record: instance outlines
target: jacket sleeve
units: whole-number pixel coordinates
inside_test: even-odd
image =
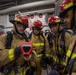
[[[50,54],[50,48],[47,38],[45,36],[45,52],[46,54]]]
[[[5,49],[6,36],[6,34],[5,34],[1,36],[0,37],[0,66],[4,65],[10,62],[11,60],[12,62],[15,58],[14,53],[14,49],[9,49],[11,50]]]
[[[70,57],[72,51],[76,40],[76,36],[73,36],[70,41],[69,47],[68,50],[66,54],[67,57]],[[72,55],[72,58],[76,57],[76,46],[75,49]]]
[[[71,41],[71,38],[73,35],[67,32],[65,34],[65,42],[66,50],[68,50],[70,41]]]

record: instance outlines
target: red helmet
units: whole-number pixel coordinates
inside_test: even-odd
[[[62,23],[59,17],[57,16],[51,16],[50,18],[49,16],[48,23],[48,24],[50,28],[57,25],[57,23]]]
[[[60,18],[57,16],[51,16],[50,18],[49,16],[48,23],[49,24],[59,23],[60,22]]]
[[[14,24],[15,24],[15,22],[22,24],[26,26],[27,29],[28,25],[28,19],[25,15],[21,15],[19,14],[14,18],[16,19],[9,21]]]
[[[76,6],[76,0],[63,0],[63,1],[60,5],[60,12],[59,16],[62,16],[65,11],[72,7]]]
[[[43,28],[42,23],[41,21],[37,20],[35,22],[34,20],[33,27],[35,27],[41,29]]]
[[[24,57],[29,56],[32,54],[33,44],[32,42],[22,42],[20,46],[21,46],[21,50]]]

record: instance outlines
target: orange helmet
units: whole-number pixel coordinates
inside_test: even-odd
[[[62,16],[65,11],[72,7],[75,7],[76,5],[76,0],[63,0],[63,1],[60,5],[60,12],[59,16]]]
[[[28,25],[28,19],[25,15],[21,15],[19,14],[14,18],[16,19],[9,21],[14,24],[17,23],[15,22],[22,24],[23,26],[24,24],[27,29]]]
[[[33,27],[34,27],[41,30],[43,28],[42,23],[41,21],[37,20],[35,22],[34,20]]]

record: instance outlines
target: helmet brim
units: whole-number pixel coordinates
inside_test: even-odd
[[[15,25],[16,23],[19,24],[25,25],[27,29],[28,25],[26,24],[18,21],[12,20],[10,20],[11,23]]]
[[[43,29],[36,26],[35,26],[31,28],[35,29],[33,30],[38,29],[36,30],[41,30]]]
[[[69,8],[59,13],[59,17],[61,18],[64,17],[67,11],[76,6],[76,5],[74,5]]]
[[[60,24],[65,24],[62,22],[58,22],[54,23],[49,23],[49,25],[55,25],[59,23]]]

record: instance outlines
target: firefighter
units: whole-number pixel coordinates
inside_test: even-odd
[[[67,60],[66,58],[67,62],[66,69],[65,69],[66,71],[67,67],[70,67],[68,65],[71,59],[72,60],[76,57],[75,56],[76,50],[75,52],[76,48],[75,49],[76,45],[75,46],[76,39],[76,0],[63,0],[61,4],[60,3],[60,8],[61,12],[59,16],[62,17],[64,16],[64,21],[69,27],[70,28],[75,32],[75,34],[72,38],[70,42],[70,43],[67,53],[66,52]],[[68,75],[76,75],[76,66],[75,68],[76,63],[74,63],[74,65],[73,69],[70,70],[70,73],[73,73]],[[70,63],[72,64],[74,62]]]
[[[31,43],[32,41],[34,45],[33,52],[34,50],[38,57],[37,60],[37,64],[38,68],[37,66],[38,70],[37,75],[41,75],[42,71],[42,67],[46,66],[44,67],[46,67],[48,63],[50,63],[47,58],[44,59],[43,57],[43,61],[42,58],[43,56],[44,58],[46,53],[47,57],[50,53],[49,44],[47,39],[41,32],[42,27],[43,29],[42,22],[39,20],[35,20],[37,21],[34,21],[32,28],[33,31],[32,32],[30,38],[29,36]],[[41,63],[41,67],[40,65]],[[49,53],[49,54],[48,55],[48,53]],[[40,63],[40,61],[41,61],[41,62]],[[47,61],[48,61],[48,62],[47,63]]]
[[[7,34],[2,34],[4,35],[0,36],[0,75],[18,75],[16,74],[23,75],[27,75],[25,74],[26,68],[26,63],[24,57],[23,57],[20,45],[20,43],[24,41],[27,42],[28,42],[28,39],[25,33],[24,34],[24,30],[28,27],[28,20],[26,16],[18,14],[15,18],[15,19],[10,21],[13,25],[13,30]],[[25,46],[25,50],[28,49],[30,48],[28,47],[27,49]]]
[[[55,65],[55,69],[60,70],[58,69],[63,69],[65,66],[66,54],[69,44],[72,34],[71,35],[68,31],[67,33],[67,29],[63,27],[63,25],[61,24],[63,24],[58,16],[52,16],[48,19],[48,23],[51,30],[56,34],[56,38],[54,40],[53,46],[53,50],[57,57],[58,62],[56,66]],[[60,74],[61,75],[62,71]],[[60,71],[59,70],[59,72],[60,72]]]
[[[76,31],[75,19],[75,15],[76,5],[76,0],[63,0],[61,4],[60,5],[60,12],[59,16],[61,19],[62,17],[65,24],[68,29],[72,29],[74,31],[75,30]]]

